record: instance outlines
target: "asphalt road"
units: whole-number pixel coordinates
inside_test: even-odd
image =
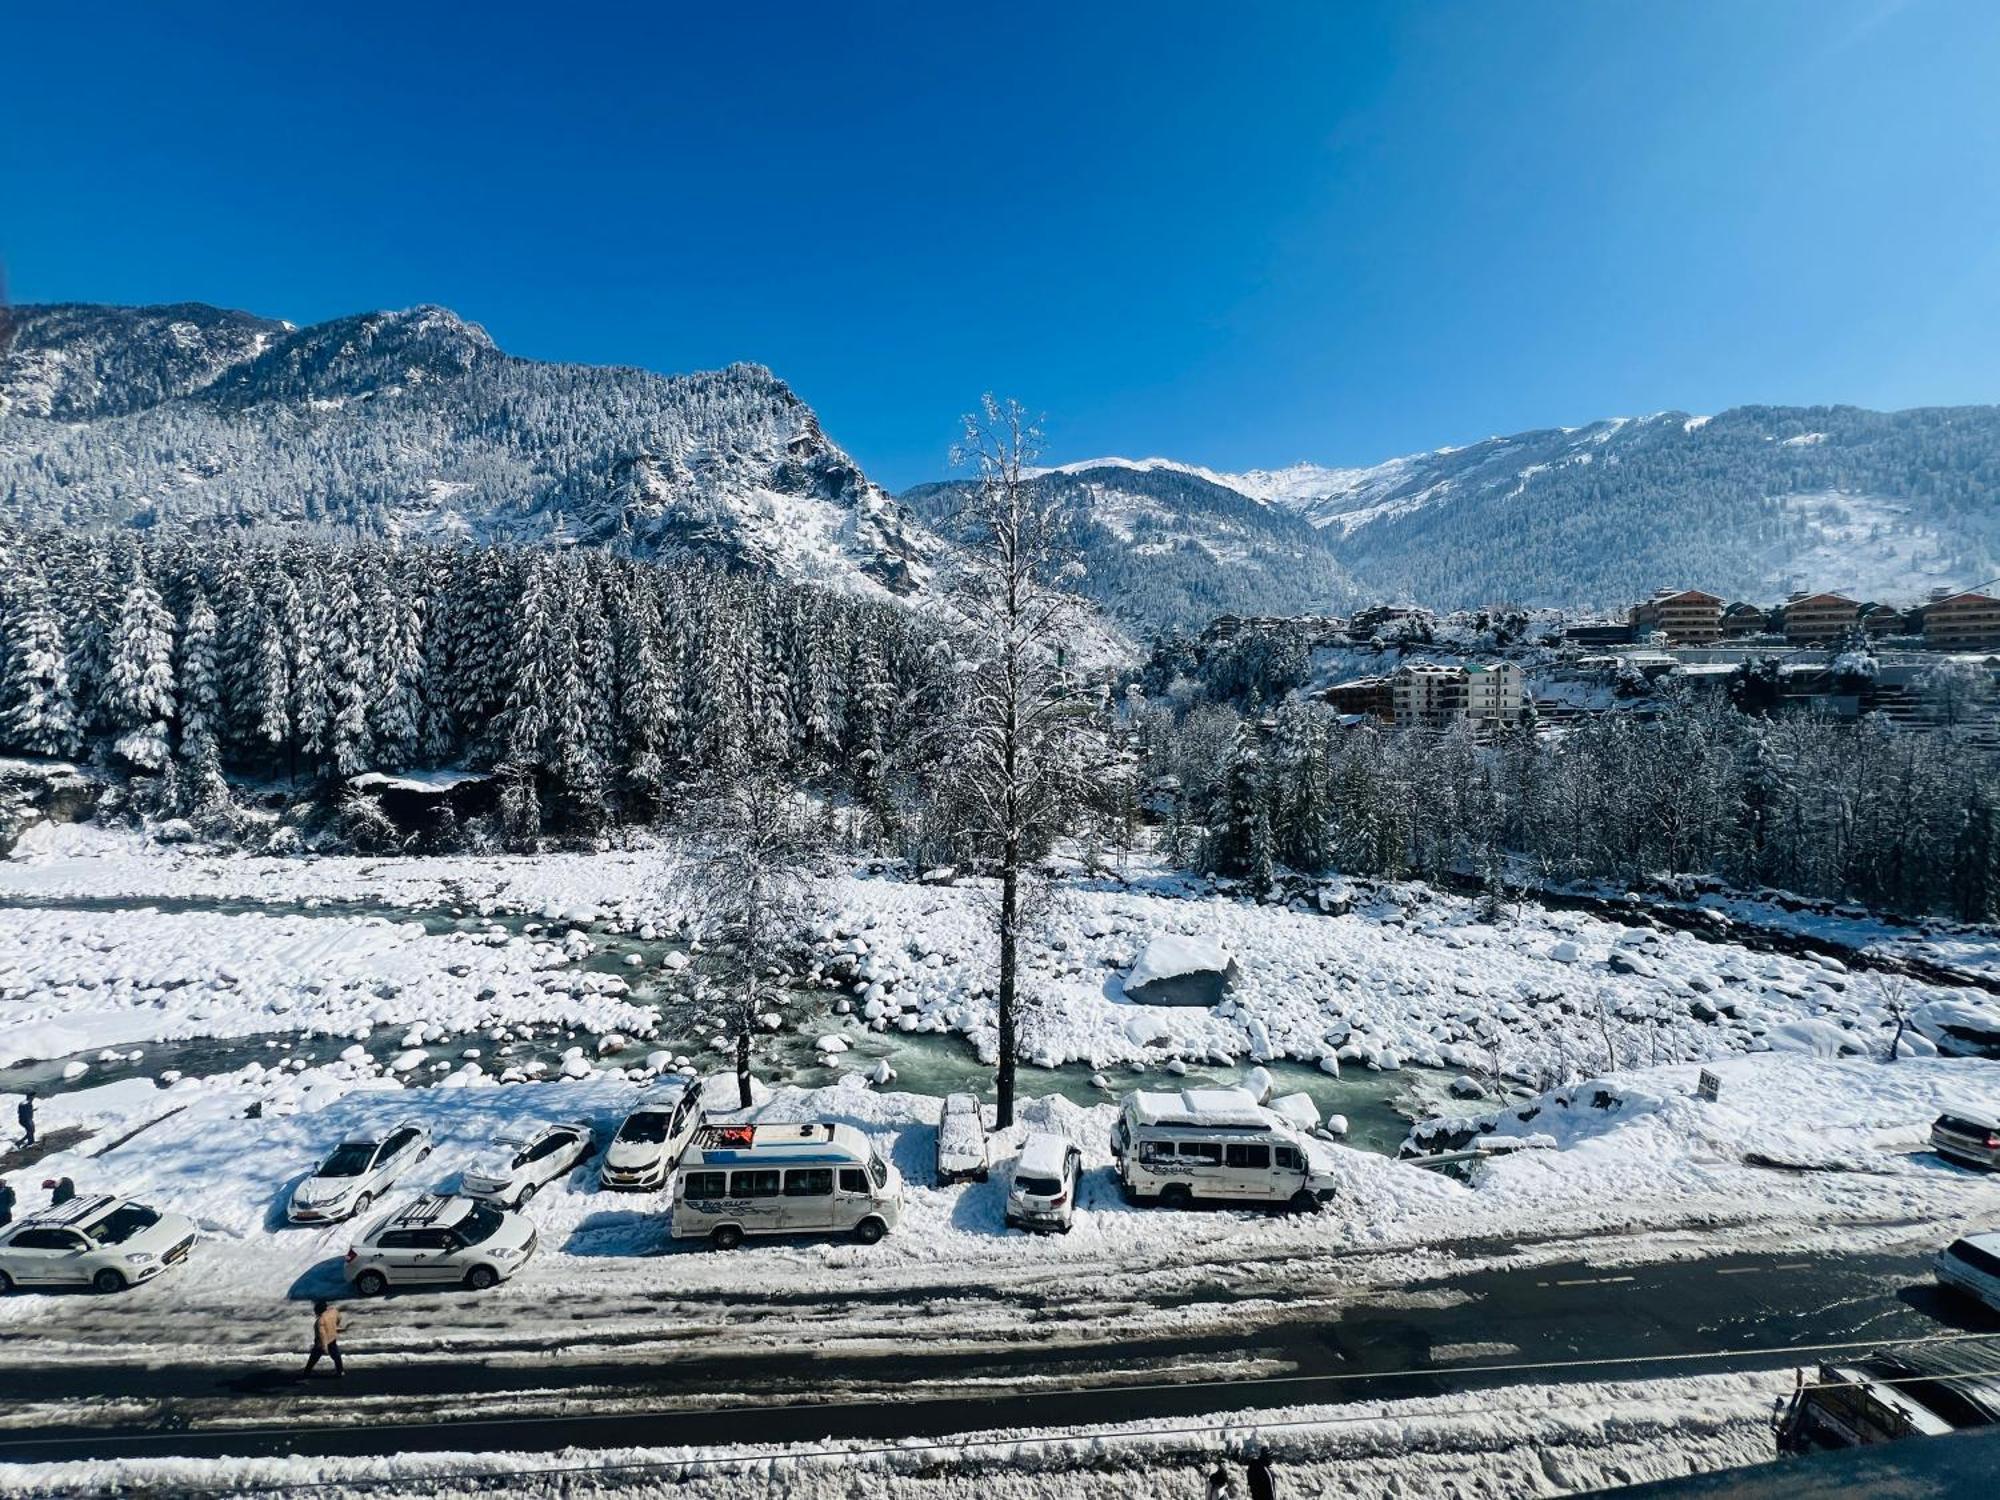
[[[0,1368],[0,1404],[76,1399],[140,1404],[150,1415],[98,1426],[81,1419],[0,1439],[0,1462],[150,1455],[373,1454],[451,1450],[544,1451],[569,1446],[753,1443],[938,1436],[978,1429],[1186,1417],[1232,1409],[1433,1395],[1526,1382],[1636,1378],[1816,1363],[1799,1345],[1857,1346],[1957,1331],[2000,1334],[2000,1322],[1935,1292],[1922,1257],[1809,1258],[1742,1255],[1609,1271],[1578,1265],[1475,1273],[1328,1316],[1319,1306],[1230,1338],[1158,1339],[1048,1351],[1030,1346],[987,1353],[902,1347],[876,1353],[713,1355],[675,1345],[657,1361],[496,1363],[436,1358],[371,1367],[358,1357],[344,1380],[301,1380],[263,1366],[84,1364]],[[1243,1376],[1245,1360],[1270,1374]]]

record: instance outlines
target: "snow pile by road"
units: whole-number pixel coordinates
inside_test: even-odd
[[[1636,1382],[1518,1386],[1417,1400],[1289,1407],[1140,1423],[973,1433],[936,1440],[862,1441],[756,1447],[411,1455],[388,1459],[101,1460],[84,1463],[0,1466],[0,1488],[15,1496],[59,1496],[90,1490],[254,1489],[266,1494],[309,1485],[321,1496],[485,1494],[500,1479],[510,1494],[534,1496],[671,1494],[693,1500],[765,1496],[793,1500],[843,1500],[859,1494],[898,1500],[1045,1500],[1082,1495],[1130,1500],[1200,1497],[1217,1462],[1226,1463],[1242,1485],[1242,1464],[1253,1447],[1271,1453],[1281,1493],[1373,1500],[1385,1495],[1554,1496],[1759,1462],[1770,1457],[1769,1419],[1792,1379],[1783,1371]]]

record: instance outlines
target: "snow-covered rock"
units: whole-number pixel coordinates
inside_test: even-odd
[[[1214,1006],[1239,974],[1235,958],[1220,942],[1210,938],[1168,933],[1151,938],[1125,978],[1124,989],[1129,999],[1145,1004]]]

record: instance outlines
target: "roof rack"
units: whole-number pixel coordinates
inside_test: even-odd
[[[427,1194],[421,1196],[394,1216],[391,1222],[398,1227],[407,1227],[428,1225],[435,1222],[454,1201],[449,1195]]]
[[[29,1214],[21,1221],[49,1225],[67,1225],[95,1215],[120,1201],[113,1195],[100,1193],[79,1196],[57,1205],[52,1205]]]

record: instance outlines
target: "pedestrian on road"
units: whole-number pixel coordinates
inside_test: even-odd
[[[1225,1462],[1220,1461],[1208,1478],[1206,1496],[1208,1500],[1241,1500],[1241,1492]]]
[[[1260,1447],[1249,1460],[1247,1467],[1250,1500],[1275,1500],[1275,1491],[1271,1460],[1267,1452]]]
[[[18,1198],[13,1187],[4,1181],[0,1181],[0,1227],[12,1222],[13,1212]]]
[[[31,1091],[25,1093],[17,1108],[17,1118],[22,1134],[20,1145],[23,1149],[32,1147],[36,1142],[35,1096]]]
[[[314,1306],[313,1344],[303,1373],[310,1374],[323,1357],[330,1357],[333,1365],[333,1374],[336,1378],[344,1375],[344,1367],[338,1340],[340,1329],[340,1314],[326,1299],[315,1299]]]

